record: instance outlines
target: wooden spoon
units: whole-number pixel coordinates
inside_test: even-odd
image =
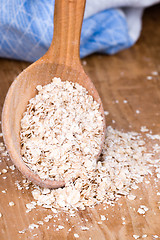
[[[87,89],[89,93],[100,105],[100,110],[104,118],[104,133],[102,137],[101,148],[102,149],[105,137],[105,121],[104,112],[101,100],[98,93],[89,77],[85,73],[81,65],[79,56],[80,36],[85,4],[85,0],[55,0],[54,23],[54,36],[50,47],[44,56],[24,70],[15,80],[12,84],[7,94],[3,108],[2,117],[2,129],[5,143],[10,156],[13,162],[21,172],[25,176],[34,183],[40,186],[50,188],[57,188],[65,185],[64,181],[57,181],[48,179],[44,180],[40,179],[40,177],[28,168],[22,159],[20,152],[20,122],[29,100],[37,94],[36,87],[38,85],[44,85],[50,83],[53,77],[60,77],[64,82],[66,80],[78,83]],[[101,150],[97,157],[98,158],[101,152]]]

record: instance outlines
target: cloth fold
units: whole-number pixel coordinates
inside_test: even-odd
[[[137,40],[140,34],[141,30],[142,14],[145,7],[158,3],[160,0],[106,0],[87,0],[83,24],[82,27],[80,51],[80,56],[84,57],[95,52],[111,54],[117,53],[117,52],[133,45]],[[29,61],[34,61],[41,57],[47,50],[51,42],[53,33],[53,22],[54,0],[34,0],[36,1],[28,0],[20,1],[22,0],[0,0],[0,57],[10,58]]]

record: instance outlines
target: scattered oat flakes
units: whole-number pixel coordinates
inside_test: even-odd
[[[145,144],[140,134],[134,132],[126,133],[121,132],[108,127],[107,130],[105,144],[101,157],[95,166],[89,172],[88,168],[82,167],[80,171],[80,177],[73,182],[71,181],[67,182],[65,188],[50,190],[47,194],[45,189],[34,186],[32,192],[34,198],[37,202],[37,204],[46,208],[50,208],[55,213],[57,213],[57,208],[71,209],[72,207],[81,209],[85,209],[86,206],[93,206],[99,203],[107,203],[111,205],[121,196],[126,195],[126,196],[131,195],[130,190],[138,188],[137,184],[143,181],[144,176],[151,173],[149,165],[147,163],[149,160],[152,164],[151,155],[145,153],[146,149]],[[143,207],[139,212],[144,212]],[[75,214],[71,212],[71,216],[75,216]],[[134,198],[132,196],[128,198]]]
[[[56,207],[57,208],[61,207],[67,209],[69,209],[73,207],[83,209],[87,206],[93,206],[97,204],[102,202],[107,203],[112,205],[120,196],[125,195],[129,198],[131,189],[138,189],[137,183],[142,182],[145,175],[151,174],[150,167],[151,166],[157,166],[158,162],[150,160],[154,154],[145,153],[146,151],[145,143],[142,139],[140,134],[132,132],[128,133],[124,133],[113,129],[109,126],[107,129],[106,141],[101,159],[97,163],[97,165],[93,167],[91,172],[84,168],[84,171],[80,178],[77,178],[75,182],[68,182],[65,188],[58,190],[48,190],[37,187],[31,184],[33,189],[32,193],[35,199],[37,204],[46,208],[50,208],[56,215],[57,211]],[[73,190],[73,193],[75,189],[79,191],[80,197],[77,203],[72,203],[72,197],[70,202],[67,201],[68,196]],[[29,188],[29,184],[25,179],[23,188],[17,180],[16,186],[21,189],[25,188]],[[160,135],[156,135],[146,134],[146,136],[152,140],[160,140]],[[141,214],[145,214],[146,208],[140,207]],[[158,151],[158,144],[153,150],[153,152]],[[149,161],[150,166],[145,165]],[[93,196],[96,196],[95,202]],[[102,222],[97,223],[102,225]],[[116,173],[118,168],[118,174]],[[105,191],[103,190],[105,185]],[[132,180],[132,175],[134,177]],[[121,223],[124,224],[125,222]]]

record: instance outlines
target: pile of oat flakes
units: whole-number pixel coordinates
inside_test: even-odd
[[[69,179],[80,178],[84,174],[86,170],[91,171],[93,170],[96,163],[95,160],[100,151],[103,134],[103,118],[99,110],[100,105],[89,95],[86,89],[78,84],[66,81],[64,82],[59,78],[53,78],[52,82],[42,87],[41,85],[37,85],[38,94],[30,100],[26,110],[21,121],[21,130],[20,134],[21,140],[21,150],[22,158],[28,167],[43,179],[52,179],[69,181]]]

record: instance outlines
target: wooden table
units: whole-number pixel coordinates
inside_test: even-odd
[[[0,211],[3,215],[0,219],[0,240],[37,239],[51,239],[75,239],[74,234],[79,234],[79,239],[106,240],[129,240],[134,239],[133,234],[141,236],[147,233],[146,239],[157,239],[152,235],[158,235],[160,239],[160,211],[158,208],[158,201],[160,201],[160,197],[155,194],[154,182],[152,178],[150,184],[141,184],[137,193],[139,197],[135,201],[130,201],[123,197],[119,201],[123,206],[118,205],[111,207],[104,211],[101,205],[94,208],[83,211],[79,211],[75,216],[70,216],[63,212],[58,213],[56,221],[52,219],[47,223],[37,229],[31,230],[27,230],[25,234],[21,234],[17,231],[27,228],[31,224],[43,219],[46,215],[51,213],[51,211],[40,207],[31,211],[30,213],[26,213],[26,209],[25,204],[33,200],[30,190],[26,190],[18,191],[15,185],[16,180],[22,180],[22,174],[17,170],[13,172],[8,169],[8,173],[0,175]],[[94,55],[84,59],[87,63],[84,67],[86,71],[93,81],[97,88],[104,104],[104,108],[110,113],[107,117],[107,125],[111,125],[115,128],[126,131],[134,130],[139,132],[142,125],[153,130],[153,134],[160,134],[160,31],[159,25],[160,19],[160,4],[147,10],[144,15],[143,22],[143,30],[140,38],[136,44],[132,48],[123,51],[113,56]],[[0,99],[0,111],[1,111],[6,93],[11,83],[20,72],[30,64],[25,62],[0,59],[0,84],[1,88]],[[144,217],[136,212],[140,204],[146,205],[149,209]],[[12,164],[10,160],[6,162],[6,157],[2,157],[2,161],[0,164],[0,173],[3,168]],[[108,220],[102,222],[102,224],[97,224],[100,220],[100,214],[108,214]],[[79,227],[83,225],[90,227],[88,231],[81,231]],[[147,80],[147,76],[152,76],[153,70],[159,73],[158,75],[153,76],[151,80]],[[63,230],[56,231],[56,225],[65,225]],[[15,202],[15,206],[11,207],[7,204],[11,201]],[[122,224],[122,217],[125,217],[125,225]],[[115,100],[119,100],[119,104],[115,104]],[[1,191],[6,189],[6,194]],[[129,102],[124,104],[125,99]],[[66,216],[68,216],[68,221],[66,221]],[[136,114],[137,109],[140,113]],[[3,179],[4,175],[8,178]]]

